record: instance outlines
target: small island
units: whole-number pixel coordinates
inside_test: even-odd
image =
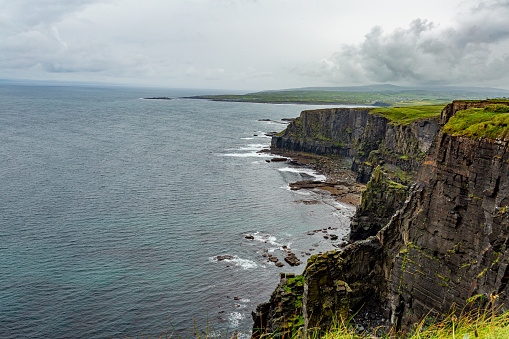
[[[142,98],[145,100],[172,100],[172,98],[166,97],[150,97],[146,98]]]

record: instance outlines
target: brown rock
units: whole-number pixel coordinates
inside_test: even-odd
[[[301,264],[302,263],[297,256],[293,253],[289,253],[284,259],[289,265],[293,266],[297,266]]]
[[[272,158],[271,161],[272,162],[285,162],[289,159],[282,157],[274,157],[276,158]]]

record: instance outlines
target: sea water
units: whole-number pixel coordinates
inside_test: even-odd
[[[281,119],[297,117],[301,110],[316,108],[308,105],[278,105],[207,101],[180,98],[185,96],[211,93],[206,91],[64,86],[46,86],[2,84],[0,92],[0,337],[88,338],[156,336],[166,331],[184,336],[213,327],[217,333],[240,331],[248,335],[252,325],[251,312],[257,304],[268,300],[279,279],[279,272],[302,272],[304,265],[278,268],[262,254],[269,253],[284,261],[283,246],[287,246],[305,263],[309,255],[334,248],[320,233],[308,236],[307,231],[326,228],[338,228],[339,235],[346,235],[352,208],[310,191],[291,191],[287,183],[310,178],[324,179],[311,170],[277,162],[266,162],[273,156],[259,151],[269,146],[271,140],[265,133],[281,131],[286,126]],[[167,96],[174,100],[145,100],[141,98]]]

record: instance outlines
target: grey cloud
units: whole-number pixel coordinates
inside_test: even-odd
[[[29,0],[0,0],[0,5],[2,9],[2,29],[0,29],[0,49],[2,57],[0,63],[0,67],[4,69],[29,69],[33,68],[43,69],[48,72],[71,72],[83,70],[95,72],[107,66],[107,58],[100,54],[95,57],[89,57],[89,52],[95,48],[91,44],[85,49],[80,46],[74,46],[70,49],[60,36],[56,24],[68,16],[80,11],[91,5],[103,2],[96,0],[74,0],[70,1],[52,0],[41,0],[36,2]],[[80,60],[80,65],[75,64],[75,60]],[[104,50],[104,46],[100,46],[102,47],[95,50]]]
[[[377,26],[373,27],[360,44],[343,46],[341,50],[313,67],[306,66],[299,69],[300,73],[315,78],[324,78],[333,83],[391,82],[396,83],[472,83],[505,78],[509,72],[509,57],[505,52],[509,46],[509,26],[506,21],[509,14],[509,1],[489,1],[476,6],[468,13],[459,17],[457,22],[452,22],[450,27],[443,27],[421,19],[416,19],[406,28],[400,28],[388,33]]]
[[[37,26],[43,24],[51,24],[60,20],[70,13],[76,12],[96,3],[105,2],[97,0],[68,0],[64,1],[58,0],[41,0],[37,1],[27,0],[0,0],[0,6],[2,9],[2,16],[5,18],[10,18],[4,23],[11,24],[18,28]]]

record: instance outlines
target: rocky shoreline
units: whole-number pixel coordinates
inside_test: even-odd
[[[366,185],[355,182],[355,173],[350,170],[351,164],[346,158],[342,160],[338,157],[330,157],[299,152],[264,149],[258,152],[274,155],[266,162],[273,163],[285,163],[298,168],[308,168],[326,177],[326,181],[298,181],[289,184],[291,190],[311,190],[318,195],[313,198],[298,200],[294,202],[306,205],[314,205],[334,201],[339,202],[352,213],[352,207],[359,203],[361,193]],[[337,227],[329,227],[306,231],[304,235],[309,237],[309,246],[299,250],[289,248],[284,245],[270,254],[268,248],[262,250],[260,254],[266,264],[272,264],[280,268],[304,265],[310,256],[317,254],[322,254],[329,250],[336,248],[342,248],[348,245],[348,235],[344,235],[344,230]],[[218,262],[225,262],[228,267],[230,261],[235,259],[233,255],[227,254],[214,257]],[[248,241],[261,240],[257,234],[245,234],[244,239]],[[264,241],[268,243],[269,239]]]
[[[277,156],[267,161],[274,162],[286,162],[297,167],[307,167],[326,177],[326,181],[319,181],[307,180],[294,182],[289,184],[292,190],[307,189],[327,194],[333,197],[336,201],[353,206],[357,206],[360,202],[361,192],[365,189],[366,185],[356,181],[357,174],[351,170],[352,164],[350,159],[337,156],[326,156],[309,153],[272,148],[263,150],[261,152],[269,153]]]

